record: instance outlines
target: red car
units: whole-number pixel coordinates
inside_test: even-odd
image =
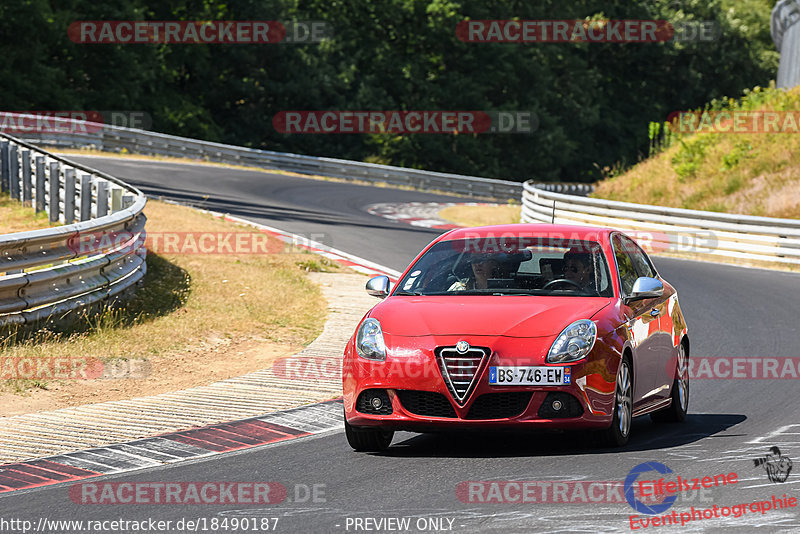
[[[389,447],[395,430],[426,431],[469,428],[594,429],[612,446],[623,446],[628,442],[632,418],[649,413],[654,421],[684,421],[687,412],[689,339],[675,289],[659,276],[650,258],[628,235],[612,229],[558,225],[520,224],[452,230],[436,239],[417,256],[392,289],[386,276],[371,278],[366,291],[385,300],[367,312],[344,350],[343,389],[346,434],[349,444],[358,451],[378,451]]]

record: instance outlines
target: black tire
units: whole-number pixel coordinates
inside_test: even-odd
[[[378,452],[386,450],[392,442],[394,432],[385,430],[375,429],[357,429],[353,427],[345,420],[345,433],[349,444],[355,451],[364,452]]]
[[[615,397],[612,422],[609,428],[601,434],[601,438],[604,445],[612,447],[622,447],[626,445],[629,439],[632,421],[632,416],[633,408],[632,397],[633,387],[631,367],[627,355],[622,360],[618,370],[615,389]]]
[[[678,360],[676,370],[676,377],[673,382],[671,396],[672,401],[669,407],[650,414],[651,420],[656,423],[681,422],[685,421],[688,410],[689,395],[688,352],[683,342],[679,345],[678,352]]]

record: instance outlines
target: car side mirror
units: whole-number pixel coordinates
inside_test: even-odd
[[[388,296],[390,289],[390,281],[388,277],[384,275],[380,275],[372,278],[366,283],[366,290],[369,295],[383,299]]]
[[[664,291],[663,283],[657,279],[649,277],[639,277],[634,284],[631,293],[625,300],[629,302],[658,297],[662,296]]]

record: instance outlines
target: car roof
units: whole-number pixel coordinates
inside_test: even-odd
[[[599,240],[604,241],[610,233],[617,231],[613,229],[604,227],[533,223],[522,223],[518,224],[512,224],[461,228],[453,230],[441,236],[437,241],[445,241],[463,239],[512,237],[518,236],[533,237],[549,237],[575,239],[583,239],[595,241]]]

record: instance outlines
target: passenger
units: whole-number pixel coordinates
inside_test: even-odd
[[[462,280],[457,281],[451,285],[448,291],[458,291],[470,289],[488,289],[488,280],[491,278],[497,278],[501,276],[502,272],[502,265],[497,256],[492,254],[475,254],[468,260],[471,265],[472,276]]]
[[[486,257],[477,257],[471,264],[474,277],[474,287],[477,289],[488,289],[488,278],[496,278],[500,276],[501,263],[496,259],[488,256]]]
[[[564,256],[564,277],[580,285],[581,289],[589,291],[596,291],[596,287],[592,253],[581,249],[570,249]]]

